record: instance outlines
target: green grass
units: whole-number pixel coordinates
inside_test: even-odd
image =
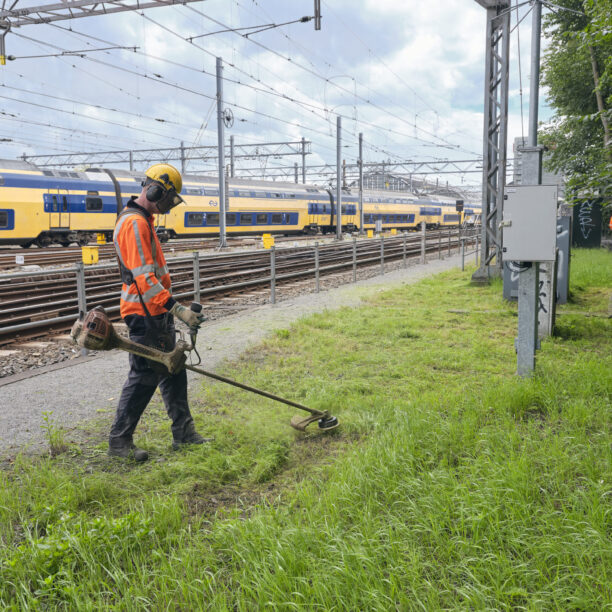
[[[158,399],[137,430],[154,459],[143,467],[107,458],[101,441],[53,458],[19,458],[0,474],[0,605],[8,609],[225,610],[413,610],[459,609],[592,610],[612,609],[612,452],[612,321],[568,313],[557,318],[559,335],[543,342],[534,379],[522,380],[515,376],[516,305],[502,301],[500,284],[479,288],[469,285],[470,272],[453,271],[417,284],[376,294],[361,308],[319,313],[281,331],[225,369],[225,374],[338,415],[342,425],[335,433],[300,435],[286,426],[291,410],[223,385],[206,382],[192,403],[200,431],[216,438],[210,447],[172,454],[168,429]],[[603,251],[578,251],[572,261],[572,303],[559,311],[606,312],[612,285],[612,255]]]

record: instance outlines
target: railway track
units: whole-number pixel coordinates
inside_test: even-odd
[[[27,250],[17,247],[0,249],[0,270],[10,270],[20,266],[34,266],[47,267],[75,263],[81,260],[82,256],[81,247],[56,247],[39,248]],[[163,246],[165,251],[172,249],[176,252],[199,250],[213,250],[217,248],[219,241],[218,237],[192,240],[184,239],[171,240]],[[231,236],[226,239],[229,247],[238,247],[252,245],[254,241],[260,239],[260,236],[243,236],[235,237]],[[95,245],[93,242],[90,246],[98,246],[100,261],[115,259],[115,251],[112,244]],[[312,236],[290,236],[288,237],[276,237],[276,242],[312,240]],[[23,263],[17,263],[17,258],[23,258]]]
[[[168,257],[168,264],[172,278],[174,296],[182,301],[200,300],[205,307],[211,307],[223,300],[255,292],[268,292],[273,301],[276,287],[322,276],[373,266],[384,268],[385,262],[421,257],[424,249],[426,254],[448,252],[459,247],[460,233],[457,229],[428,232],[424,245],[420,234],[409,234],[379,239],[365,239],[313,246],[277,248],[272,251],[242,251],[229,253]],[[100,305],[104,306],[112,319],[119,319],[119,297],[121,285],[115,262],[96,266],[77,266],[0,276],[0,346],[68,330],[81,311]]]

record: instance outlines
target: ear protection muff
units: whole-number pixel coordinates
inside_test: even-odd
[[[164,196],[166,194],[166,190],[158,183],[154,181],[150,181],[146,194],[147,199],[152,202],[157,202],[161,200]],[[143,181],[142,187],[147,186],[147,181]]]

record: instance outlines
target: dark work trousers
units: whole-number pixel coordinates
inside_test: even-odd
[[[193,421],[187,400],[187,378],[186,369],[175,375],[166,375],[155,372],[145,358],[129,353],[130,369],[127,380],[123,387],[116,414],[109,436],[109,445],[115,447],[121,447],[132,443],[132,436],[141,416],[158,386],[161,392],[168,415],[172,422],[171,428],[174,440],[181,441],[187,433],[193,430]],[[132,341],[142,344],[154,345],[154,339],[151,339],[151,332],[147,333],[150,327],[145,316],[130,315],[124,319],[129,329],[129,336]],[[172,337],[165,350],[172,350],[176,343],[176,335],[172,316],[168,316],[166,329]],[[161,324],[167,315],[152,317],[157,324]]]

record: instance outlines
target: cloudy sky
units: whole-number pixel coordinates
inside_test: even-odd
[[[342,115],[344,156],[349,164],[357,158],[357,133],[364,133],[364,160],[370,162],[405,160],[475,159],[482,154],[485,11],[473,0],[322,0],[322,29],[316,32],[312,23],[296,23],[245,37],[235,32],[215,33],[219,30],[293,21],[313,13],[313,0],[205,0],[187,5],[20,27],[6,37],[7,53],[17,58],[0,69],[0,157],[68,152],[157,148],[216,144],[215,83],[215,57],[223,57],[225,69],[224,94],[236,120],[230,131],[237,143],[279,142],[306,139],[313,142],[308,164],[335,163],[336,115]],[[510,142],[528,128],[530,16],[511,35]],[[462,176],[440,176],[470,186],[481,182],[478,172]],[[86,57],[27,57],[90,49]],[[45,0],[20,0],[16,8],[43,5]],[[527,5],[513,12],[512,24],[525,15]],[[294,159],[286,158],[267,163],[293,165]],[[193,161],[189,169],[201,169],[202,162]],[[139,48],[97,50],[113,46]],[[541,119],[549,113],[542,102]],[[524,118],[521,122],[521,80]]]

